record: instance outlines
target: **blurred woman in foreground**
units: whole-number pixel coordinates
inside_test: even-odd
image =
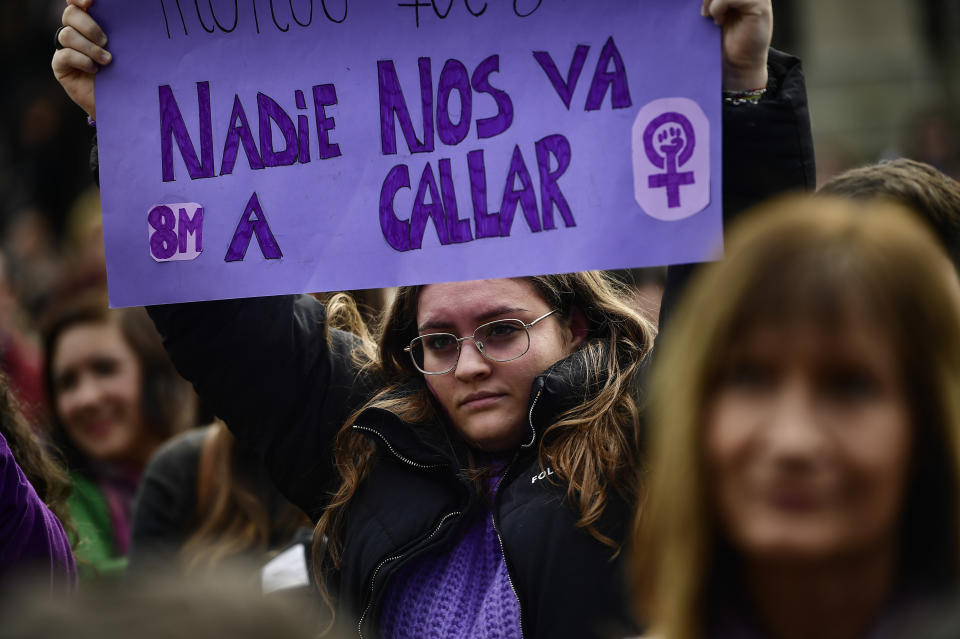
[[[947,259],[928,232],[901,210],[874,203],[868,212],[852,204],[826,199],[781,201],[734,231],[725,260],[703,273],[666,336],[653,381],[650,484],[637,520],[637,553],[630,565],[639,607],[653,634],[664,639],[703,637],[878,637],[919,602],[956,586],[958,571],[958,456],[960,452],[960,289]]]

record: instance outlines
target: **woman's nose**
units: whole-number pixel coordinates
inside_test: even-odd
[[[489,374],[491,370],[492,363],[480,351],[480,345],[476,344],[473,339],[467,339],[462,342],[458,362],[454,372],[455,376],[462,381],[466,381]]]
[[[781,386],[772,405],[768,423],[765,428],[768,450],[783,459],[810,459],[821,453],[824,435],[819,419],[813,389],[804,380],[788,379]]]
[[[70,391],[66,399],[67,409],[78,410],[82,410],[95,405],[99,402],[102,396],[102,390],[100,386],[90,375],[81,375],[74,388]]]

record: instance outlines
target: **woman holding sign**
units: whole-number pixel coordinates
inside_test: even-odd
[[[310,297],[234,301],[153,309],[173,353],[182,353],[181,366],[218,405],[226,423],[265,455],[273,479],[318,522],[316,551],[328,594],[336,584],[342,618],[354,621],[363,636],[420,637],[418,628],[434,628],[439,636],[605,636],[630,629],[622,598],[617,557],[635,497],[631,492],[639,459],[637,378],[654,332],[604,275],[588,274],[441,284],[401,289],[375,342],[356,324],[349,333],[330,329],[325,308]],[[249,358],[231,359],[227,352],[238,343],[250,344]],[[206,319],[195,324],[187,316],[198,309]]]
[[[436,284],[401,289],[375,336],[308,297],[282,297],[157,307],[150,310],[176,363],[241,440],[260,451],[276,485],[317,522],[315,552],[322,591],[363,637],[603,637],[627,634],[632,625],[622,585],[621,547],[636,500],[635,475],[640,462],[640,375],[653,341],[653,328],[624,301],[629,298],[600,273]],[[812,177],[802,80],[797,63],[779,55],[766,59],[773,25],[769,0],[712,0],[702,8],[724,26],[724,88],[730,91],[725,119],[735,126],[731,155],[733,208],[781,188],[809,186]],[[69,0],[52,67],[69,94],[94,117],[92,78],[99,64],[107,64],[105,35],[85,12],[91,0]]]

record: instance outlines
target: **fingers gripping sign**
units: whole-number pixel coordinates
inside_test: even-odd
[[[723,74],[723,90],[728,91],[743,91],[765,87],[767,82],[767,52],[772,39],[773,19],[771,0],[704,0],[701,10],[702,15],[712,18],[722,30]]]
[[[69,0],[62,16],[62,28],[58,30],[56,39],[58,46],[63,47],[54,52],[51,65],[55,77],[72,100],[87,112],[91,118],[96,118],[96,110],[94,92],[94,77],[101,67],[111,63],[112,55],[106,50],[107,38],[100,26],[88,15],[87,10],[92,4],[92,0]]]

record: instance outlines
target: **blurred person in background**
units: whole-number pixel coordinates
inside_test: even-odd
[[[39,426],[44,400],[42,373],[42,356],[39,344],[31,328],[32,323],[22,310],[15,292],[7,276],[7,259],[5,254],[0,251],[0,369],[7,376],[12,391],[19,401],[30,423],[35,427]]]
[[[955,179],[960,179],[960,132],[956,116],[947,107],[921,109],[911,118],[906,128],[904,147],[904,154],[913,159],[933,166]]]
[[[31,321],[36,321],[53,298],[58,279],[64,267],[57,250],[57,245],[48,221],[40,210],[32,209],[22,209],[13,214],[7,222],[3,239],[3,250],[7,257],[7,277],[21,306]]]
[[[816,183],[818,187],[824,184],[838,174],[861,165],[866,161],[858,156],[855,151],[856,145],[839,135],[833,135],[826,139],[819,139],[815,140],[816,154]]]
[[[179,377],[164,352],[159,337],[142,309],[111,310],[91,304],[62,312],[52,320],[45,332],[45,378],[52,407],[53,441],[64,451],[74,488],[68,504],[79,538],[75,548],[83,577],[118,575],[124,570],[130,542],[130,523],[133,498],[145,465],[155,450],[172,435],[196,424],[196,398],[188,384]]]
[[[955,589],[958,581],[958,467],[960,463],[960,286],[946,256],[926,228],[898,205],[874,202],[864,205],[825,198],[774,203],[733,231],[725,260],[706,269],[686,296],[656,361],[651,394],[651,453],[646,496],[636,518],[637,533],[631,571],[639,608],[653,635],[662,639],[798,637],[842,639],[887,637],[896,621],[927,601]]]
[[[906,206],[919,215],[935,234],[960,274],[960,183],[929,164],[903,158],[848,170],[834,177],[821,187],[819,193],[846,197],[862,202],[891,201]]]
[[[99,189],[93,185],[79,195],[73,203],[67,218],[62,245],[64,261],[70,267],[62,272],[57,292],[68,295],[75,295],[98,290],[107,290],[106,261],[103,237],[103,228]]]
[[[6,223],[21,209],[34,209],[48,222],[54,238],[59,239],[69,205],[79,191],[92,182],[86,164],[89,141],[89,128],[82,118],[76,118],[71,104],[48,76],[47,60],[53,45],[51,34],[59,24],[63,0],[0,0],[0,55],[11,62],[5,76],[4,90],[0,94],[0,182],[0,237],[4,236]]]
[[[21,411],[5,377],[0,373],[0,585],[6,593],[16,590],[20,584],[13,580],[31,574],[42,579],[44,587],[55,593],[71,592],[76,584],[76,566],[66,531],[73,531],[66,503],[70,490],[70,483],[65,471],[44,448]]]
[[[213,571],[226,562],[245,561],[266,562],[269,553],[288,545],[302,529],[306,530],[306,540],[311,539],[312,524],[307,516],[281,496],[270,480],[258,454],[240,447],[222,421],[183,433],[163,445],[147,465],[135,503],[128,575],[132,578],[151,577],[158,568],[177,566],[185,574]],[[304,551],[297,575],[304,577],[295,586],[309,585],[308,555]]]

